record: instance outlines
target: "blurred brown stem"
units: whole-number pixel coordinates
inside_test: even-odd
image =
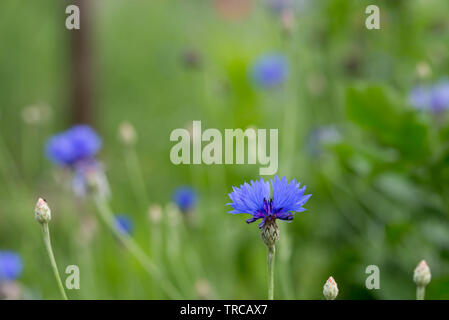
[[[92,51],[90,37],[92,33],[91,28],[91,21],[90,16],[92,7],[87,0],[72,0],[70,3],[78,6],[80,10],[80,29],[66,30],[69,34],[71,47],[71,56],[70,60],[71,72],[70,84],[71,88],[71,99],[70,104],[71,106],[70,119],[72,123],[94,123],[93,104],[93,89],[92,64],[91,56]]]

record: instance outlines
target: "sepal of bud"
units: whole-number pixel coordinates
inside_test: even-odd
[[[278,227],[274,219],[272,220],[267,220],[264,224],[261,229],[261,238],[267,247],[271,247],[275,246],[275,243],[279,240],[280,234],[279,228]]]
[[[431,279],[431,274],[430,269],[427,264],[425,260],[422,260],[415,269],[414,272],[413,279],[417,286],[425,287],[426,286],[430,283]]]
[[[327,301],[328,300],[335,300],[338,295],[338,291],[339,292],[337,284],[332,276],[326,281],[326,282],[323,288],[323,294]]]
[[[39,198],[36,204],[35,209],[35,218],[40,224],[47,223],[51,220],[51,211],[47,203],[44,199],[40,198]]]

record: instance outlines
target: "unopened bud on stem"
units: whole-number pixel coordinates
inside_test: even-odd
[[[417,286],[420,287],[424,287],[428,285],[430,283],[431,279],[431,274],[430,269],[427,264],[425,260],[422,260],[415,269],[414,272],[413,279]]]
[[[335,300],[338,295],[339,290],[338,289],[337,284],[332,276],[326,281],[326,282],[323,288],[323,294],[327,301],[328,300]]]
[[[39,198],[36,204],[35,209],[35,218],[38,222],[42,224],[47,223],[51,220],[51,211],[45,200],[41,198]]]
[[[122,142],[126,145],[134,145],[136,142],[137,138],[137,134],[134,127],[130,122],[125,121],[120,124],[119,129],[119,136]]]

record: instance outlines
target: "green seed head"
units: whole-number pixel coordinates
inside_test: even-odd
[[[35,209],[35,218],[40,224],[47,223],[51,220],[51,211],[45,200],[41,198],[39,198],[36,204]]]

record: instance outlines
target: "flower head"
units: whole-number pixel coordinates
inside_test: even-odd
[[[12,251],[0,251],[0,282],[5,281],[11,281],[17,279],[20,275],[23,269],[23,265],[20,256],[16,253]]]
[[[300,187],[300,183],[293,179],[289,184],[286,177],[280,179],[277,175],[271,181],[272,191],[271,195],[270,184],[262,179],[250,182],[250,185],[246,182],[238,188],[233,186],[233,191],[228,195],[233,202],[226,204],[231,206],[234,210],[229,212],[233,214],[247,213],[253,216],[245,222],[250,223],[262,219],[259,228],[262,229],[265,224],[273,222],[277,219],[289,221],[293,219],[295,212],[302,212],[306,210],[302,207],[312,195],[303,195],[307,186]]]
[[[323,294],[327,301],[328,300],[335,300],[338,295],[339,290],[338,289],[337,284],[332,276],[326,281],[326,282],[323,288]]]
[[[413,279],[417,286],[421,286],[424,287],[428,285],[430,283],[431,277],[430,269],[427,264],[425,260],[422,260],[415,269],[414,272]]]
[[[126,215],[120,214],[115,216],[115,226],[118,231],[124,234],[130,234],[133,232],[134,228],[134,224],[130,217]]]
[[[71,166],[80,161],[91,159],[96,155],[100,148],[102,143],[101,139],[91,127],[87,125],[77,125],[69,129],[50,138],[46,144],[46,154],[49,159],[58,165]]]
[[[433,85],[429,86],[425,86],[421,85],[416,87],[412,89],[409,99],[412,106],[413,106],[417,109],[430,111],[435,113],[439,113],[448,109],[449,109],[449,80],[443,80]]]
[[[265,55],[259,58],[255,63],[252,68],[251,73],[252,78],[256,84],[262,87],[273,87],[277,85],[281,84],[286,80],[288,73],[288,63],[287,59],[284,55],[280,54],[272,54],[268,55]]]
[[[187,212],[194,208],[196,204],[197,200],[197,196],[195,190],[190,187],[180,187],[175,190],[175,191],[173,195],[173,200],[182,212]]]

